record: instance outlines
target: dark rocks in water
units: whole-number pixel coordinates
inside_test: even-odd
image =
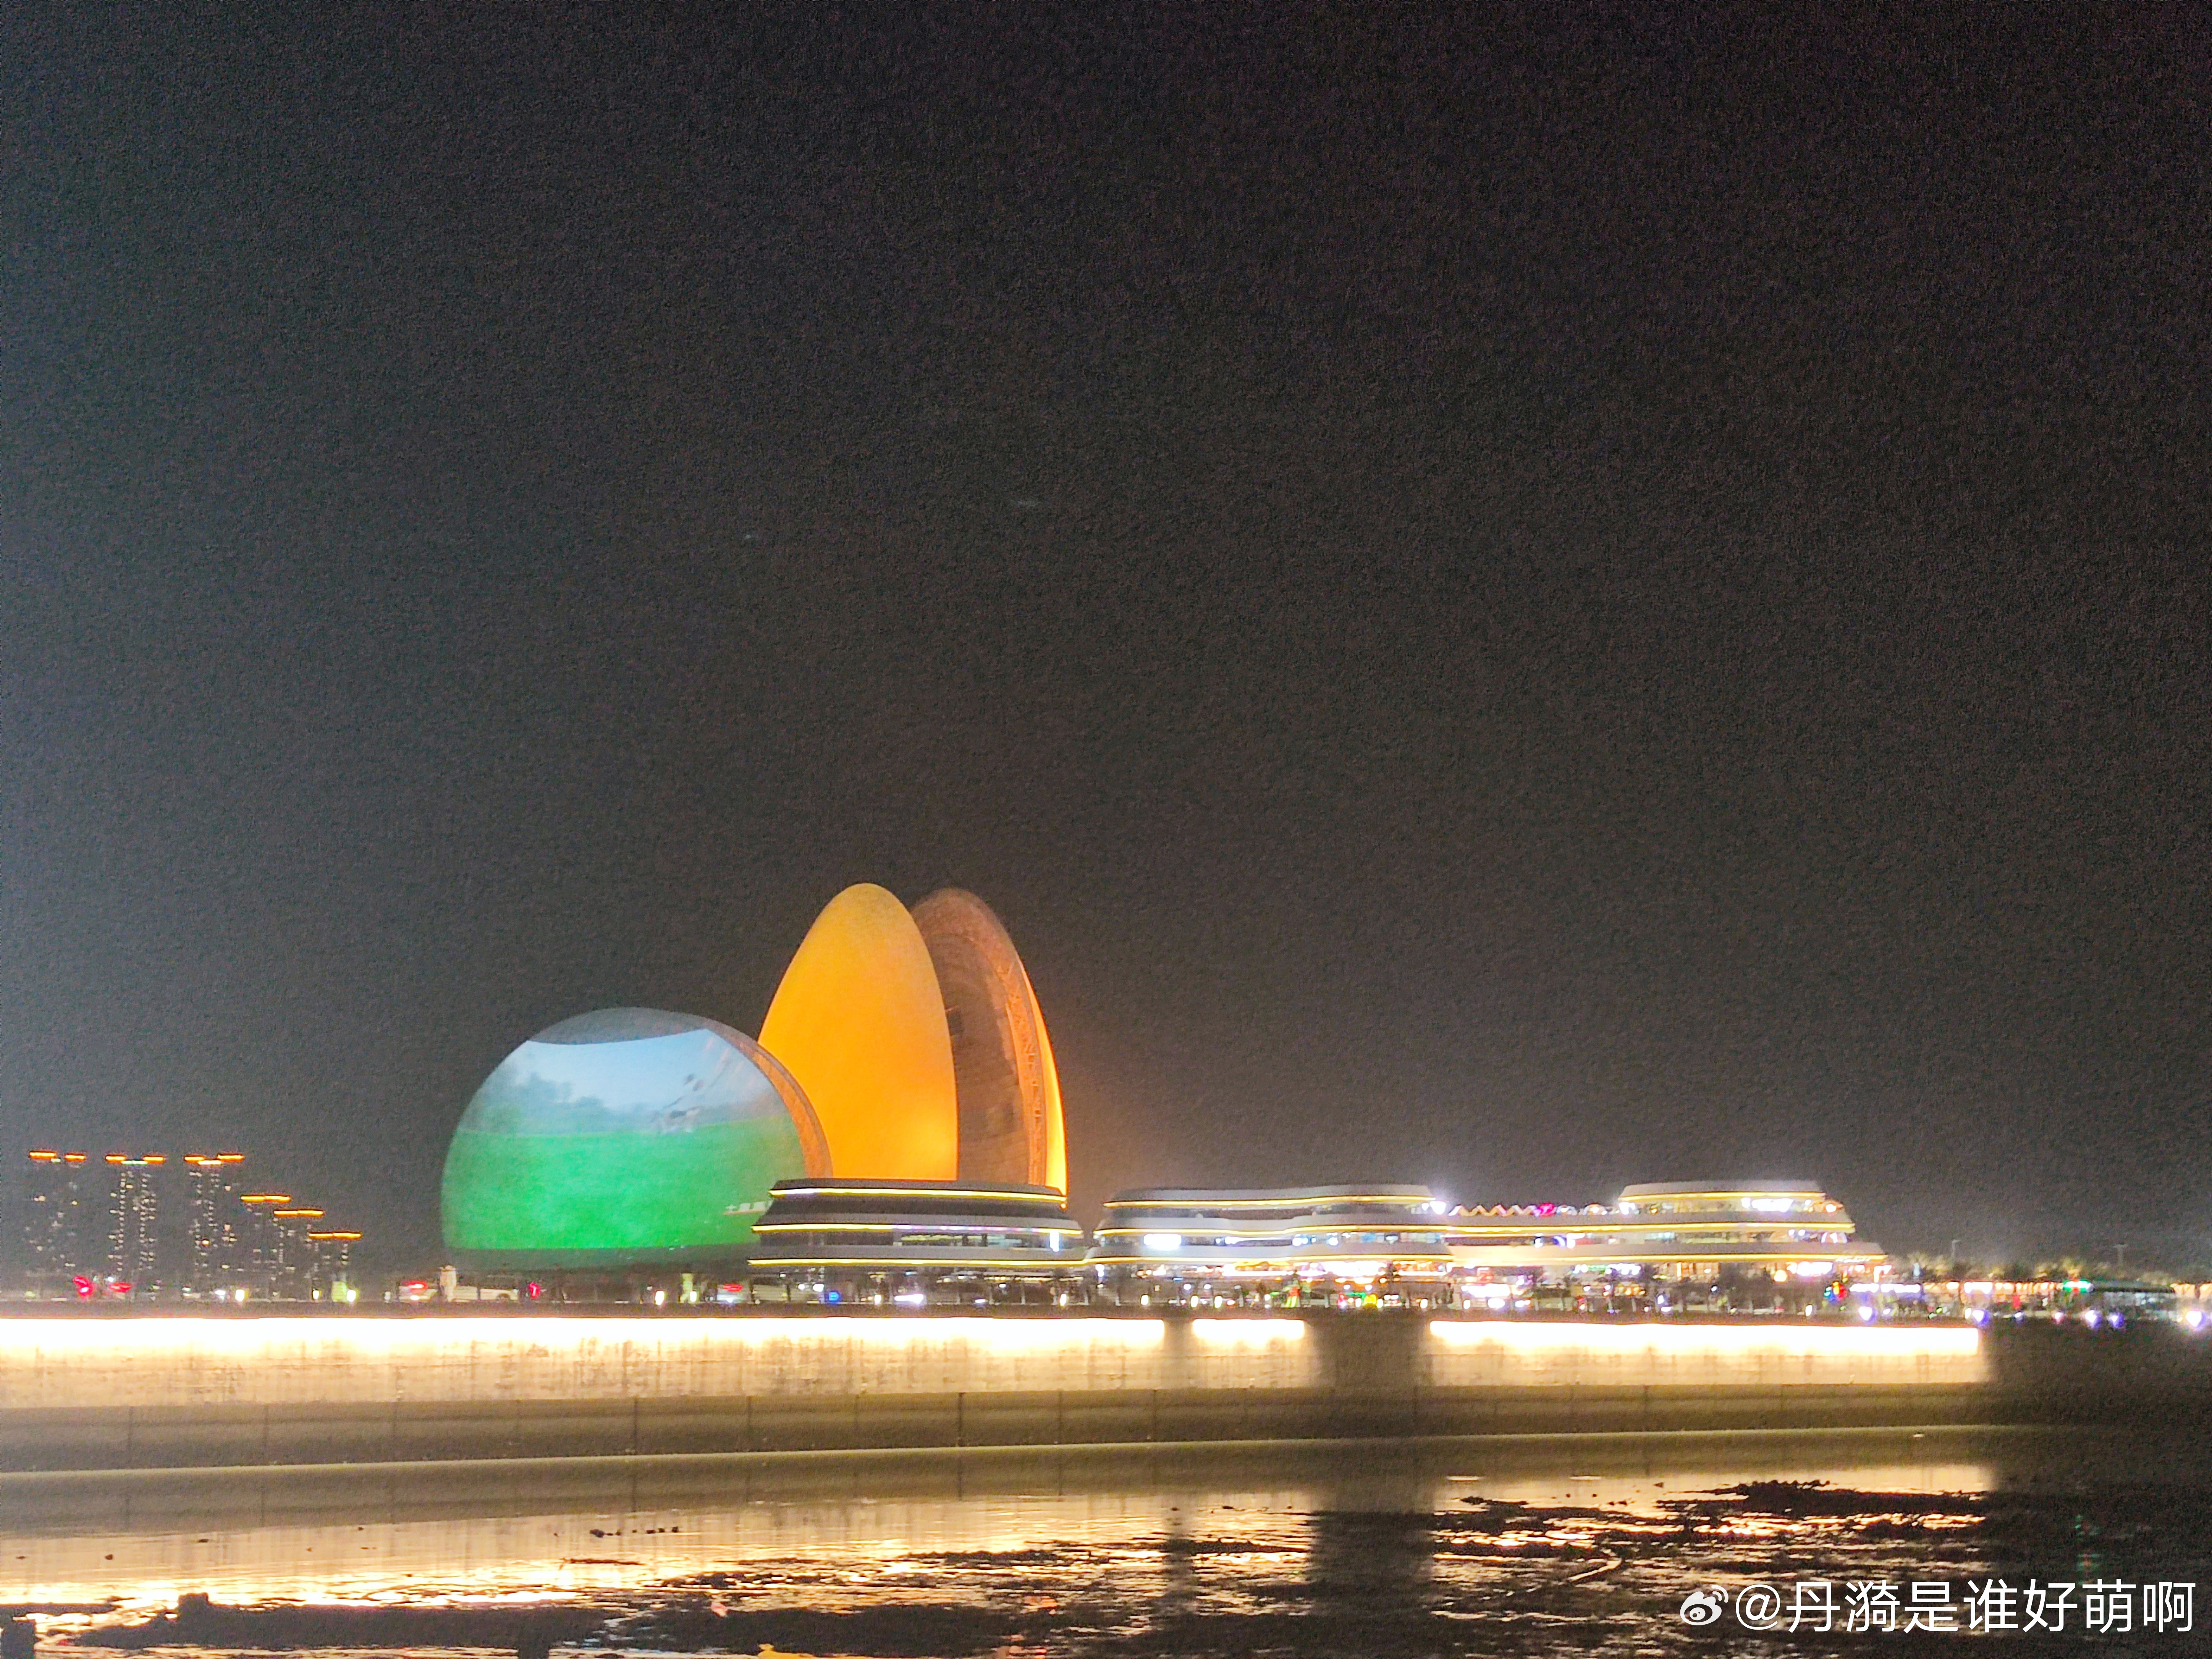
[[[180,1595],[176,1611],[136,1624],[94,1629],[75,1637],[76,1646],[131,1651],[173,1645],[221,1649],[477,1647],[513,1649],[525,1659],[544,1659],[552,1647],[597,1636],[605,1624],[605,1610],[576,1607],[479,1607],[380,1606],[281,1606],[237,1607],[215,1602],[203,1592]]]
[[[1722,1490],[1721,1502],[1734,1498],[1734,1507],[1750,1513],[1795,1517],[1892,1516],[1939,1514],[1980,1514],[1985,1501],[1978,1495],[1954,1493],[1928,1494],[1872,1492],[1831,1486],[1824,1481],[1757,1480]]]

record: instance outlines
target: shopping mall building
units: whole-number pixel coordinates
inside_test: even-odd
[[[1146,1190],[1110,1200],[1090,1255],[1106,1299],[1144,1305],[1392,1305],[1562,1311],[1793,1310],[1868,1296],[1884,1274],[1882,1249],[1857,1239],[1846,1210],[1810,1182],[1721,1183],[1710,1182],[1630,1186],[1613,1204],[1448,1206],[1424,1186],[1379,1185],[1250,1191]]]

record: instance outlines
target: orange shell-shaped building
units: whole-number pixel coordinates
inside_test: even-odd
[[[1065,1136],[1058,1079],[1042,1017],[1025,971],[999,918],[975,895],[949,888],[930,896],[910,913],[883,887],[860,884],[839,893],[816,920],[787,971],[761,1030],[761,1046],[788,1068],[814,1109],[837,1177],[1024,1183],[1066,1189]]]
[[[795,1077],[822,1127],[836,1176],[951,1181],[958,1174],[958,1111],[954,1066],[943,1001],[927,946],[912,917],[894,895],[880,886],[863,883],[841,891],[816,919],[786,971],[761,1029],[760,1043]]]

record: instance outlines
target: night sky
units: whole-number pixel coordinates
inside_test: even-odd
[[[792,6],[740,28],[673,7],[617,33],[597,9],[418,5],[301,13],[194,5],[11,9],[0,43],[0,1149],[240,1151],[395,1266],[433,1266],[444,1141],[483,1073],[534,1030],[607,1004],[704,1012],[752,1031],[812,914],[848,882],[981,893],[1022,946],[1060,1055],[1078,1212],[1126,1185],[1422,1179],[1462,1201],[1608,1197],[1624,1181],[1796,1175],[1824,1182],[1891,1248],[2074,1249],[2212,1261],[2207,416],[2212,57],[2200,14],[2140,6],[1834,10],[1778,33],[1772,12],[1547,7],[1477,29],[1374,5],[842,10]]]

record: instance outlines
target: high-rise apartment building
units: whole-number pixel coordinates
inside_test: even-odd
[[[313,1299],[315,1291],[315,1248],[311,1240],[311,1231],[319,1227],[325,1214],[320,1209],[289,1206],[275,1210],[271,1218],[276,1224],[279,1255],[271,1282],[271,1295],[287,1300]]]
[[[251,1293],[264,1297],[283,1297],[287,1261],[285,1224],[276,1218],[276,1211],[292,1206],[291,1195],[279,1193],[251,1193],[241,1194],[240,1261],[245,1268]]]
[[[167,1173],[166,1157],[158,1154],[137,1157],[111,1153],[105,1159],[109,1176],[101,1276],[110,1294],[144,1298],[160,1294],[164,1286],[163,1190]]]
[[[356,1289],[353,1282],[352,1250],[362,1234],[350,1231],[317,1231],[307,1235],[310,1250],[310,1296],[320,1300],[352,1301]]]
[[[41,1150],[30,1152],[25,1185],[26,1268],[29,1289],[43,1296],[72,1294],[76,1279],[92,1273],[93,1241],[105,1231],[103,1192],[107,1169],[82,1153]]]
[[[253,1277],[243,1254],[246,1213],[240,1202],[243,1156],[235,1152],[214,1155],[191,1155],[183,1159],[187,1188],[185,1291],[189,1296],[209,1297],[251,1285]]]

